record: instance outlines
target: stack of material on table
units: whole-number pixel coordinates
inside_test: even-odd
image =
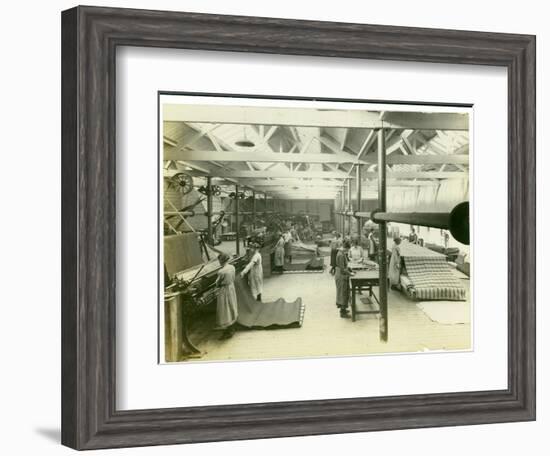
[[[363,260],[359,262],[355,262],[351,260],[349,261],[348,266],[350,268],[355,271],[356,270],[378,270],[379,267],[377,262],[372,261],[367,259],[363,259]]]
[[[422,300],[466,300],[466,291],[447,263],[445,255],[440,254],[414,244],[403,242],[400,247],[401,255],[404,267],[400,278],[402,287],[411,298]]]

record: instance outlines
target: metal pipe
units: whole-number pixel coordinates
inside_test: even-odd
[[[212,226],[212,208],[213,204],[212,197],[212,187],[211,183],[212,179],[209,175],[207,178],[207,202],[206,200],[207,206],[207,239],[209,244],[214,245],[213,233]]]
[[[378,252],[379,260],[379,299],[380,307],[379,334],[380,340],[386,342],[388,339],[388,314],[387,291],[387,228],[386,221],[379,221],[379,248]],[[378,205],[381,212],[386,212],[386,156],[385,133],[384,128],[378,130]]]
[[[337,212],[337,214],[347,216],[358,218],[370,218],[372,213],[368,212],[360,211],[361,212],[348,210],[346,211]]]
[[[372,219],[375,223],[386,222],[393,222],[430,227],[449,230],[453,237],[462,244],[469,245],[469,202],[466,201],[459,204],[453,208],[451,212],[429,213],[431,212],[406,212],[390,213],[382,211],[376,211],[372,213]]]
[[[378,223],[382,221],[402,223],[412,225],[418,225],[435,228],[448,229],[448,225],[449,213],[432,213],[410,212],[397,213],[379,212],[374,212],[372,218],[375,223]]]
[[[254,190],[252,191],[253,205],[252,211],[253,215],[253,219],[252,224],[254,230],[256,227],[256,194]]]
[[[351,200],[351,179],[348,179],[348,209],[349,211],[353,211],[353,204]],[[351,216],[352,215],[348,216],[348,235],[351,236]]]
[[[239,255],[240,253],[240,237],[239,216],[239,184],[235,185],[235,198],[234,213],[235,217],[236,233],[236,254]]]
[[[362,226],[362,220],[360,214],[362,207],[362,199],[361,176],[361,165],[357,164],[356,167],[356,204],[355,208],[356,216],[355,214],[357,225],[357,233],[359,241],[361,240]]]
[[[341,229],[340,231],[343,237],[344,234],[345,228],[345,217],[343,213],[346,209],[345,204],[345,182],[342,187],[341,196],[341,213],[342,217],[341,218]]]

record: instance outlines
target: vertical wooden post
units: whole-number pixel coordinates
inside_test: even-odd
[[[351,212],[352,210],[353,212],[353,203],[351,200],[351,179],[348,179],[348,206],[347,210]],[[348,236],[351,236],[351,215],[348,215]]]
[[[234,214],[235,218],[236,236],[236,254],[240,256],[240,237],[239,214],[239,185],[235,185],[235,197]]]
[[[165,313],[165,362],[177,362],[181,361],[183,354],[183,310],[182,295],[176,295],[164,299]]]
[[[253,214],[252,221],[252,226],[254,230],[256,227],[256,194],[254,190],[252,191],[253,205],[252,210]]]
[[[209,245],[214,245],[212,225],[213,199],[212,201],[212,179],[209,175],[206,179],[207,179],[207,211],[206,209],[207,215],[207,241]]]
[[[362,197],[361,174],[361,165],[357,164],[356,167],[356,200],[357,198],[356,205],[356,212],[360,212],[362,209]],[[360,216],[356,218],[357,227],[357,231],[359,242],[361,241],[362,227],[362,220]]]
[[[388,339],[388,313],[387,290],[387,226],[385,221],[379,224],[379,295],[380,311],[379,328],[380,340],[386,342]],[[378,210],[382,212],[386,212],[386,158],[385,131],[382,127],[378,132]]]

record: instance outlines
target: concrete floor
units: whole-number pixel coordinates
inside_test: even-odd
[[[212,331],[210,323],[195,330],[192,337],[203,353],[203,357],[192,361],[200,361],[289,358],[355,355],[379,353],[414,352],[433,350],[462,350],[471,348],[471,324],[441,324],[433,321],[410,299],[400,292],[391,290],[388,296],[389,317],[389,340],[385,343],[379,341],[379,324],[377,315],[358,315],[356,322],[340,318],[335,303],[335,288],[334,279],[326,269],[323,273],[295,274],[276,275],[264,280],[263,300],[267,302],[282,297],[289,301],[301,297],[306,307],[304,320],[302,328],[270,330],[240,330],[229,340],[219,340],[220,332]],[[469,281],[466,276],[456,271],[468,292],[469,301]],[[365,304],[359,304],[359,309],[365,309]],[[373,289],[378,296],[378,288]]]

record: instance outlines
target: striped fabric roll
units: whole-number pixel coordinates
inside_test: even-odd
[[[453,274],[448,264],[443,256],[428,256],[424,257],[416,256],[407,256],[403,258],[405,265],[406,273],[410,280],[412,286],[409,290],[410,294],[417,299],[424,300],[466,300],[466,291],[458,279]]]

